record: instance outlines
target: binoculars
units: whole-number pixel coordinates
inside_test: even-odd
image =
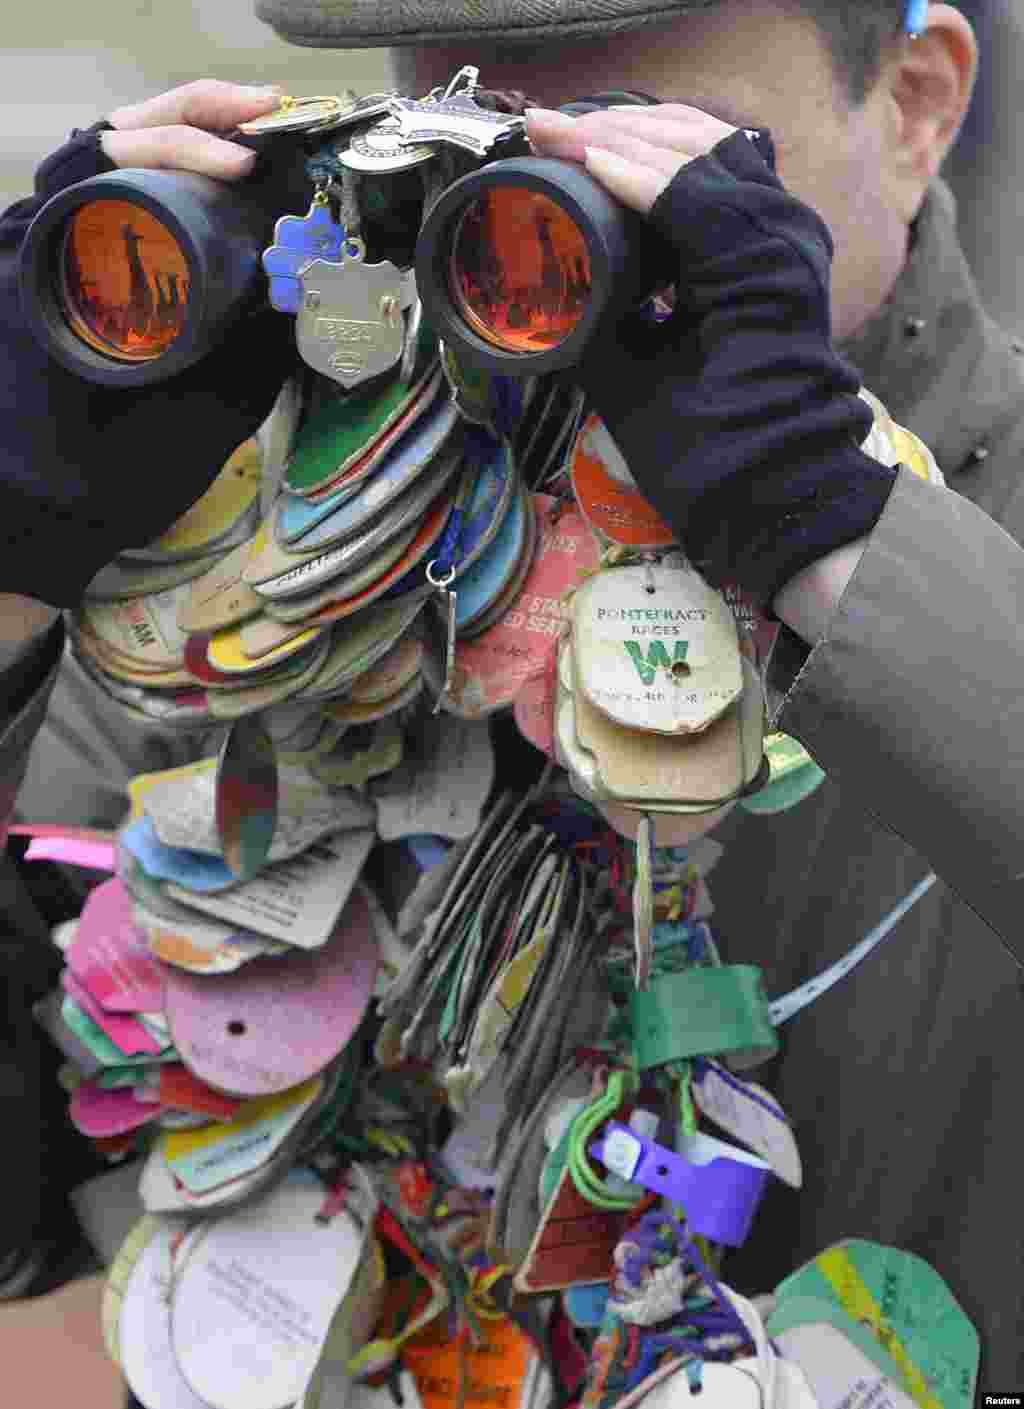
[[[81,182],[50,199],[30,227],[20,258],[23,311],[34,336],[51,356],[82,378],[109,385],[140,386],[171,377],[200,360],[246,314],[266,307],[278,269],[287,296],[273,304],[315,324],[307,338],[333,342],[315,366],[349,385],[362,379],[359,346],[405,336],[401,310],[418,302],[433,331],[469,366],[518,377],[542,375],[577,365],[598,329],[674,281],[672,253],[642,218],[622,207],[577,164],[530,156],[523,119],[479,106],[476,69],[463,69],[446,89],[419,100],[386,93],[343,105],[339,99],[286,100],[281,110],[231,135],[260,151],[254,176],[233,186],[189,173],[124,169]],[[291,213],[300,199],[309,200],[311,156],[326,153],[344,182],[321,182],[305,220]],[[616,104],[655,102],[644,95],[614,91],[567,103],[560,111],[575,115]]]

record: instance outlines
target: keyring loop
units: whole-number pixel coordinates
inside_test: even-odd
[[[434,577],[433,572],[438,560],[434,558],[428,565],[425,572],[426,579],[431,586],[439,590],[447,588],[454,579],[456,575],[456,570],[454,566],[450,568],[443,578],[437,579]]]

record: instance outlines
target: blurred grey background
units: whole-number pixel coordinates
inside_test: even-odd
[[[194,78],[212,76],[244,82],[280,82],[295,94],[333,93],[344,87],[370,92],[384,85],[387,71],[384,51],[305,50],[285,44],[252,15],[251,0],[95,0],[84,6],[69,0],[34,0],[24,5],[4,3],[0,66],[0,209],[30,191],[35,164],[63,140],[72,127],[89,125],[115,106],[146,97]],[[1024,0],[961,0],[960,7],[974,20],[982,46],[981,82],[967,125],[946,172],[959,199],[962,237],[989,309],[1008,327],[1024,332],[1024,115],[1019,96],[1024,64]]]

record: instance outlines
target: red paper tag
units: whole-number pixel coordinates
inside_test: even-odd
[[[526,682],[543,671],[552,643],[560,636],[563,619],[562,598],[598,566],[599,552],[593,534],[576,510],[553,515],[557,502],[552,496],[536,494],[531,496],[540,534],[538,551],[522,590],[503,619],[481,636],[457,643],[453,695],[457,712],[464,717],[481,717],[513,702]]]
[[[609,1212],[596,1208],[578,1192],[567,1165],[543,1215],[529,1252],[515,1279],[516,1290],[527,1294],[610,1281],[614,1270],[614,1253],[630,1218],[630,1213]]]

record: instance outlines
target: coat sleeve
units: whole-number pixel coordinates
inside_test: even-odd
[[[0,674],[0,851],[4,845],[18,791],[26,769],[29,750],[43,720],[59,667],[64,637],[63,626],[59,624],[30,646],[19,664]],[[48,199],[66,187],[114,168],[100,146],[101,133],[111,125],[102,120],[86,130],[75,130],[66,143],[42,162],[36,173],[34,194],[15,202],[0,215],[0,280],[13,287],[17,278],[16,255],[33,219]],[[0,457],[19,458],[24,436],[15,419],[7,423]],[[43,414],[41,407],[34,414]]]
[[[943,880],[992,927],[1015,957],[1024,963],[1024,933],[1019,920],[1024,897],[1024,633],[1020,622],[1024,591],[1024,552],[1015,540],[968,499],[901,469],[892,495],[819,645],[795,654],[796,639],[789,633],[772,661],[772,693],[789,677],[773,726],[799,739],[848,797],[919,851]]]
[[[0,675],[0,853],[4,848],[18,793],[25,774],[30,749],[44,719],[61,661],[65,634],[62,622],[58,622],[52,629],[33,643],[23,660]]]

